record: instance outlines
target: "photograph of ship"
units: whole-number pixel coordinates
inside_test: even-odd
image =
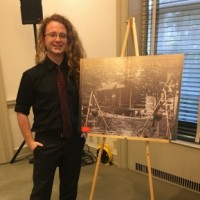
[[[82,127],[90,127],[90,134],[94,133],[97,134],[137,137],[171,139],[176,132],[178,111],[184,55],[180,54],[175,55],[166,55],[144,56],[127,57],[101,58],[81,59],[81,78],[80,82],[81,100],[80,104],[81,108],[81,119]]]

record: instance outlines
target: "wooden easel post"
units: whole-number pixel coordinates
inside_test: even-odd
[[[93,198],[95,188],[96,184],[96,180],[99,168],[99,164],[100,164],[101,157],[103,150],[106,138],[107,137],[103,137],[99,152],[96,165],[95,169],[95,173],[94,174],[92,186],[89,200],[92,200]],[[131,17],[128,21],[127,27],[124,40],[123,43],[121,54],[121,58],[122,57],[125,55],[126,45],[128,40],[128,36],[131,28],[132,31],[133,29],[133,21],[135,22],[134,17],[132,20]],[[136,40],[133,42],[137,42],[137,36],[136,32],[135,27],[135,23],[134,24],[134,29],[135,31],[132,32],[133,36],[132,34],[132,39]],[[138,47],[137,49],[136,47],[135,52],[137,52],[137,55],[139,55],[138,51]],[[133,45],[134,47],[139,45]]]
[[[199,96],[199,100],[198,111],[198,115],[197,128],[196,136],[195,141],[197,144],[200,144],[200,98]]]
[[[135,20],[135,18],[129,18],[125,35],[122,47],[121,56],[122,58],[125,54],[125,52],[129,34],[130,30],[132,33],[132,40],[135,53],[136,56],[139,56],[139,52],[137,36]],[[147,163],[148,171],[149,182],[150,194],[151,200],[154,200],[154,195],[152,177],[151,167],[150,156],[150,148],[149,141],[147,140],[145,140],[146,154]],[[101,145],[99,152],[97,161],[95,169],[95,174],[94,174],[92,186],[89,200],[93,200],[94,191],[96,183],[96,180],[99,168],[100,161],[104,146],[106,138],[107,137],[103,137]]]
[[[131,33],[133,45],[136,57],[137,56],[139,56],[139,53],[138,42],[136,29],[135,18],[129,18],[126,31],[121,53],[121,57],[123,57],[125,54],[126,45],[128,40],[128,36],[131,29],[132,35]],[[153,183],[152,178],[151,166],[150,157],[150,146],[149,141],[145,141],[146,156],[148,172],[149,184],[150,194],[151,200],[155,200],[154,199]]]
[[[127,26],[124,39],[122,47],[121,54],[120,56],[123,57],[125,56],[125,52],[128,40],[129,33],[130,31],[132,32],[131,36],[132,40],[135,53],[136,56],[139,56],[139,53],[138,42],[136,29],[135,18],[129,18],[127,25]]]
[[[100,149],[98,155],[95,171],[94,175],[93,180],[90,196],[90,200],[92,200],[93,199],[94,191],[96,183],[96,179],[98,172],[101,159],[102,153],[104,148],[106,137],[103,137],[102,142],[100,144]],[[100,111],[101,115],[103,116],[101,109],[95,96],[93,93],[93,91],[90,96],[89,102],[89,106],[90,108],[92,98],[93,98],[97,106],[99,111]],[[109,127],[104,118],[103,119],[104,123],[106,128],[106,130],[110,128]],[[88,108],[87,118],[86,119],[86,124],[87,122],[89,110]]]
[[[150,145],[149,141],[145,141],[146,155],[147,162],[148,174],[149,182],[150,196],[151,200],[154,200],[154,193],[153,188],[152,173],[151,169],[150,154]]]
[[[99,166],[103,150],[106,138],[107,137],[103,137],[102,141],[98,155],[97,161],[95,169],[95,173],[94,174],[92,186],[89,200],[92,200],[93,199],[94,191],[96,183],[97,173],[98,175]]]

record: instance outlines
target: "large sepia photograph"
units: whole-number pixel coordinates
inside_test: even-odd
[[[176,54],[174,55],[137,56],[129,57],[97,58],[85,59],[81,59],[81,80],[80,84],[81,96],[81,119],[82,127],[89,127],[89,133],[92,134],[114,135],[119,136],[152,138],[171,139],[176,132],[177,125],[179,101],[181,86],[182,72],[184,56],[181,54]]]

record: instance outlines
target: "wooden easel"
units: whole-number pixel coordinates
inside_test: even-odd
[[[153,185],[151,168],[150,155],[150,142],[156,142],[165,143],[169,143],[169,140],[163,139],[144,138],[136,137],[117,136],[111,135],[113,136],[108,136],[96,134],[92,134],[91,136],[101,137],[103,138],[101,144],[99,151],[97,160],[96,165],[95,171],[92,184],[90,196],[89,200],[93,200],[94,191],[96,183],[97,176],[99,168],[101,157],[106,139],[106,137],[110,138],[125,139],[131,140],[144,141],[145,143],[146,156],[148,172],[149,185],[150,193],[150,199],[153,200],[154,200],[154,196]],[[127,25],[127,26],[123,43],[121,53],[121,57],[124,57],[125,55],[126,47],[130,30],[131,32],[131,36],[133,44],[135,55],[135,56],[139,56],[138,42],[137,37],[136,26],[135,22],[135,18],[129,18]],[[88,134],[89,136],[91,135],[89,134]]]
[[[198,110],[198,119],[197,128],[197,132],[196,136],[195,141],[197,144],[200,144],[200,97],[199,99],[199,103],[198,107],[199,105]]]

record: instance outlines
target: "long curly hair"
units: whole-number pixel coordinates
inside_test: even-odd
[[[45,18],[42,22],[38,32],[38,37],[36,55],[35,60],[36,64],[43,62],[46,56],[46,51],[45,42],[45,33],[47,25],[51,22],[54,21],[61,23],[64,25],[67,31],[67,46],[65,51],[67,56],[67,60],[68,62],[67,64],[70,68],[70,75],[74,75],[76,79],[77,82],[79,78],[80,68],[80,59],[86,57],[86,54],[84,49],[82,45],[82,43],[76,30],[72,24],[68,19],[61,15],[57,14],[53,14],[52,16],[48,17]]]

